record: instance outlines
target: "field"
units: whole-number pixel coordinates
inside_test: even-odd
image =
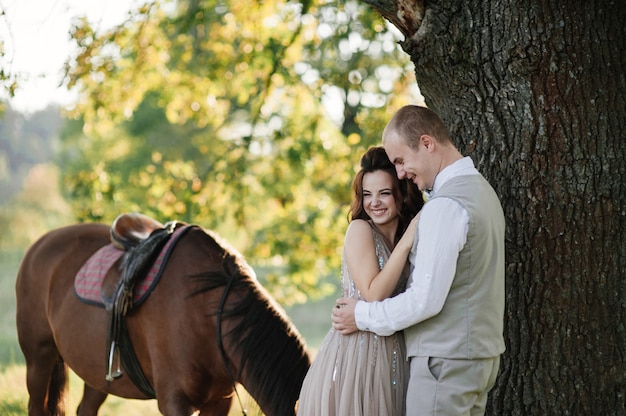
[[[0,416],[21,416],[27,414],[27,406],[28,398],[25,383],[25,369],[24,360],[18,344],[15,323],[15,300],[14,283],[22,253],[0,252],[0,393]],[[296,306],[286,311],[302,334],[313,354],[319,346],[330,325],[330,311],[336,297],[335,295],[321,301]],[[100,415],[105,416],[123,415],[128,416],[143,416],[160,415],[155,401],[128,400],[109,396],[100,411]],[[69,392],[68,414],[74,414],[82,393],[82,382],[71,372]],[[261,415],[253,399],[242,389],[241,396],[249,415]],[[238,403],[235,399],[230,415],[241,415]]]

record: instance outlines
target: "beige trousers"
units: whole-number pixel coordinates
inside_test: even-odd
[[[484,416],[488,393],[495,384],[500,362],[500,356],[491,358],[470,360],[458,359],[450,359],[431,357],[412,357],[410,364],[410,375],[407,396],[407,416]]]

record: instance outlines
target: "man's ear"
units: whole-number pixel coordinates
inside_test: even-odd
[[[420,143],[425,147],[427,151],[431,152],[433,151],[435,146],[435,142],[433,138],[427,134],[423,134],[420,138]]]

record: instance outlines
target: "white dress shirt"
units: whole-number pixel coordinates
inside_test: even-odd
[[[418,227],[418,240],[415,252],[411,251],[410,258],[412,265],[412,271],[406,291],[394,297],[378,302],[358,302],[355,309],[355,318],[357,326],[360,330],[372,331],[382,336],[387,336],[438,314],[442,309],[455,275],[457,258],[466,241],[469,224],[469,216],[466,210],[454,200],[447,198],[436,198],[425,204],[421,211]],[[464,157],[445,168],[436,177],[432,191],[426,194],[431,197],[436,195],[437,191],[449,179],[458,176],[479,174],[470,157]]]

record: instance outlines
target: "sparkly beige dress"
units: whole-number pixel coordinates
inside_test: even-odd
[[[387,337],[379,336],[371,332],[360,331],[346,336],[339,334],[332,327],[324,340],[304,380],[300,395],[297,416],[358,416],[362,415],[381,416],[403,416],[405,412],[405,398],[409,372],[405,349],[403,333],[399,332]],[[386,246],[382,237],[372,226],[379,266],[381,270],[390,255],[390,249]],[[354,298],[361,299],[353,281],[350,276],[344,259],[342,267],[342,280],[343,294]],[[404,272],[395,291],[394,295],[404,290],[408,276],[408,266]]]

